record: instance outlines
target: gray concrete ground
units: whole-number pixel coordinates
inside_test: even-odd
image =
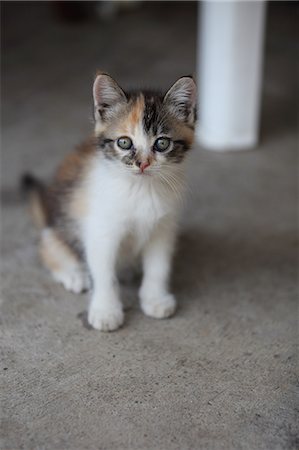
[[[88,297],[72,295],[53,283],[38,261],[36,244],[37,238],[16,187],[19,175],[29,169],[42,176],[48,177],[61,157],[90,130],[90,83],[97,66],[108,70],[125,85],[144,84],[166,86],[182,74],[195,71],[196,10],[194,4],[184,3],[157,13],[158,3],[147,3],[143,8],[118,16],[114,22],[65,25],[48,16],[46,3],[13,5],[9,2],[3,7],[2,124],[2,344],[1,378],[2,449],[170,449],[296,449],[299,443],[296,425],[296,398],[295,351],[297,314],[296,147],[298,143],[296,91],[296,4],[269,3],[261,143],[258,149],[243,153],[218,154],[194,149],[189,179],[192,192],[185,206],[173,276],[173,287],[181,306],[172,320],[157,321],[144,317],[139,310],[136,297],[137,282],[122,287],[128,308],[125,326],[118,332],[106,334],[86,329],[84,318]]]

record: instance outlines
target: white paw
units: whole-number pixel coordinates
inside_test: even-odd
[[[72,267],[67,270],[52,273],[55,280],[63,285],[66,290],[73,292],[77,294],[90,289],[90,280],[89,275],[85,272],[79,267]]]
[[[94,328],[98,330],[105,331],[112,331],[116,330],[123,324],[124,320],[124,315],[121,304],[117,305],[101,306],[96,306],[91,304],[89,308],[88,315],[88,321],[90,325]]]
[[[171,294],[165,294],[158,297],[144,299],[146,298],[141,298],[141,308],[144,313],[148,316],[159,319],[167,318],[173,315],[176,309],[176,302],[175,297]]]

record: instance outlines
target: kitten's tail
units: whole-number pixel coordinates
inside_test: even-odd
[[[48,201],[47,190],[44,184],[38,179],[32,175],[27,173],[22,176],[21,181],[21,189],[29,199],[29,203],[30,211],[31,215],[36,226],[40,229],[46,228],[50,223],[50,218],[48,205]]]

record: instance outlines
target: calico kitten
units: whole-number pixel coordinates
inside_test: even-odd
[[[50,271],[53,277],[67,289],[77,293],[92,287],[91,299],[88,312],[88,322],[96,329],[104,331],[116,330],[124,323],[124,315],[116,277],[116,270],[119,264],[127,264],[140,254],[142,258],[143,278],[139,294],[142,310],[146,315],[156,318],[167,318],[175,312],[176,300],[167,288],[175,239],[178,210],[183,181],[183,168],[185,156],[193,141],[196,110],[196,85],[191,77],[181,77],[165,95],[149,92],[125,93],[109,75],[99,72],[93,86],[95,128],[93,136],[74,152],[67,157],[59,168],[52,183],[46,187],[31,176],[25,177],[25,184],[30,193],[32,215],[41,229],[40,253],[43,263]]]

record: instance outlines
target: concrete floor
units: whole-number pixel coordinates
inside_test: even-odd
[[[227,449],[269,450],[298,448],[299,442],[296,426],[296,377],[297,291],[296,148],[298,141],[296,91],[296,4],[269,3],[261,142],[258,149],[248,152],[221,154],[194,149],[189,179],[192,193],[186,202],[173,276],[173,287],[181,306],[172,320],[156,321],[142,316],[136,300],[137,283],[122,286],[128,308],[125,326],[116,333],[106,334],[87,329],[84,318],[88,297],[72,295],[53,283],[38,261],[36,244],[37,238],[17,189],[19,174],[29,169],[44,177],[49,176],[61,157],[90,130],[90,92],[92,76],[98,66],[108,70],[126,86],[141,83],[165,87],[182,74],[195,70],[196,13],[194,3],[178,3],[161,14],[155,2],[129,13],[123,13],[112,23],[87,23],[68,25],[55,21],[47,12],[47,4],[8,3],[3,7],[2,112],[2,342],[1,375],[2,449],[76,450],[87,449]]]

